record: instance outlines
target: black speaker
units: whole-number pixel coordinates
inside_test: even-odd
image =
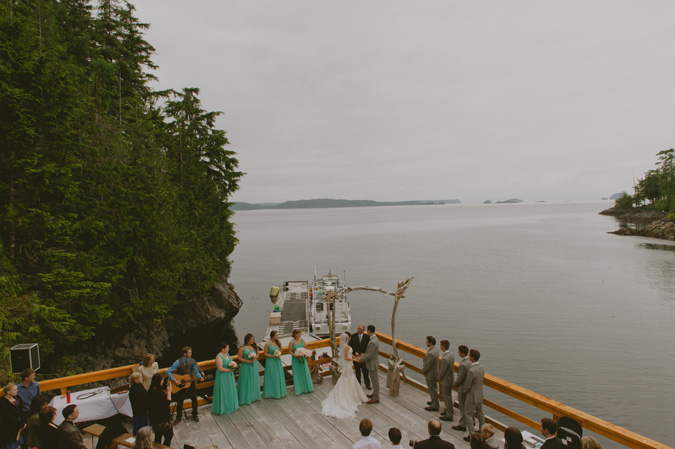
[[[19,374],[24,370],[28,368],[31,368],[37,371],[40,367],[39,347],[37,343],[27,343],[13,346],[10,350],[10,360],[12,373]]]

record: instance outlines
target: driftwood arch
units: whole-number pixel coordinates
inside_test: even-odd
[[[410,277],[404,281],[398,283],[397,288],[395,292],[391,292],[378,287],[363,286],[347,287],[339,288],[326,297],[329,306],[334,299],[351,292],[358,291],[370,291],[382,293],[394,297],[394,304],[392,312],[391,326],[392,344],[393,350],[388,362],[387,386],[390,396],[398,396],[401,374],[405,368],[399,355],[396,345],[396,338],[395,334],[396,324],[396,314],[398,305],[411,283],[414,277]],[[337,346],[336,337],[334,332],[335,312],[336,307],[332,307],[332,312],[329,316],[328,324],[329,328],[331,350],[333,358],[331,365],[331,371],[335,382],[338,376],[337,371],[337,363],[335,359],[337,355]]]

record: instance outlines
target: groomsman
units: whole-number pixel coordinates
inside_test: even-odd
[[[426,336],[426,342],[428,349],[423,361],[423,373],[425,377],[430,396],[429,406],[425,407],[425,410],[430,411],[439,411],[438,384],[439,361],[440,353],[436,343],[436,339],[432,336]]]
[[[461,344],[458,348],[458,354],[460,358],[460,364],[458,370],[457,377],[454,382],[454,385],[458,392],[458,396],[460,419],[458,425],[451,427],[455,430],[462,431],[466,431],[465,406],[465,400],[466,396],[464,390],[464,385],[468,371],[471,366],[471,362],[468,357],[469,350],[467,346]]]
[[[480,352],[474,348],[469,351],[469,358],[472,364],[467,374],[464,384],[464,390],[466,395],[465,404],[465,421],[469,435],[463,439],[470,443],[470,437],[474,431],[474,411],[479,423],[479,429],[486,423],[482,409],[482,403],[484,398],[483,393],[483,382],[485,371],[483,367],[479,364]]]
[[[365,354],[370,339],[369,335],[364,333],[365,329],[365,325],[359,325],[357,333],[352,334],[348,343],[353,351],[353,356],[360,356]],[[362,372],[365,385],[368,390],[371,390],[370,379],[367,367],[365,362],[359,362],[355,361],[353,362],[356,378],[360,385]]]
[[[445,412],[441,415],[440,420],[452,422],[453,421],[454,411],[452,393],[454,378],[454,364],[455,360],[454,355],[450,350],[450,344],[448,340],[441,340],[440,347],[443,352],[441,361],[441,365],[439,377],[442,387],[442,392],[445,404]]]

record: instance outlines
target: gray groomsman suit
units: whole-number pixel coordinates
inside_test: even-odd
[[[372,400],[379,400],[379,377],[378,373],[379,359],[379,340],[375,334],[370,336],[370,337],[365,354],[361,356],[361,361],[366,363],[366,366],[370,375],[371,384],[373,393]]]
[[[439,409],[438,386],[439,360],[440,353],[437,346],[433,344],[427,351],[423,360],[423,373],[425,377],[431,400],[431,408]]]
[[[466,394],[465,413],[466,426],[470,436],[474,431],[474,419],[473,421],[474,410],[479,422],[479,430],[485,423],[484,415],[482,409],[482,402],[484,398],[483,393],[484,368],[478,362],[474,362],[468,372],[464,386]]]
[[[466,395],[464,390],[464,386],[468,372],[468,371],[471,366],[471,362],[467,356],[461,360],[459,365],[457,377],[454,383],[458,393],[459,410],[460,414],[460,420],[458,426],[462,427],[466,427],[465,413],[465,405]]]
[[[441,361],[441,365],[439,377],[442,385],[442,392],[444,399],[446,408],[445,409],[445,416],[450,419],[452,419],[454,415],[454,410],[452,396],[452,389],[454,381],[454,361],[455,363],[454,354],[449,350],[443,354]]]

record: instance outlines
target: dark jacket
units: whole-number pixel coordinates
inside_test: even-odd
[[[40,436],[41,444],[40,449],[59,449],[58,436],[58,427],[52,423],[47,424],[41,424],[39,432],[40,432]]]
[[[354,333],[350,338],[348,344],[353,349],[353,353],[364,354],[366,351],[368,343],[370,339],[368,335],[364,333],[360,343],[359,340],[358,333]]]
[[[129,392],[129,398],[134,416],[139,416],[147,414],[149,406],[149,401],[148,394],[144,387],[142,383],[136,383],[131,386]]]
[[[57,435],[58,433],[58,442],[60,449],[87,449],[83,442],[82,435],[80,431],[73,422],[66,420],[59,425]]]
[[[414,446],[415,449],[453,449],[456,447],[451,443],[441,439],[440,436],[430,436],[429,439],[417,442]]]
[[[566,449],[566,447],[562,442],[560,439],[554,437],[547,440],[543,444],[540,449]]]
[[[20,419],[20,414],[19,401],[15,405],[3,396],[0,399],[0,444],[4,445],[5,444],[16,441],[16,438],[19,430],[22,426]]]
[[[164,391],[157,389],[151,389],[148,395],[149,400],[148,415],[150,423],[154,424],[170,422],[171,418],[170,401],[168,400]]]

